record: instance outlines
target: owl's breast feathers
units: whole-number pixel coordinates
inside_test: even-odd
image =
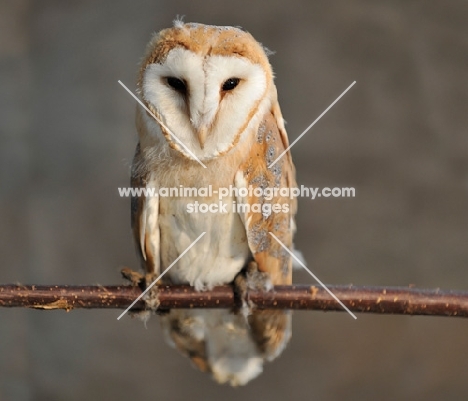
[[[292,280],[292,263],[290,255],[269,233],[273,234],[285,245],[291,249],[295,229],[294,218],[297,208],[297,200],[279,190],[296,187],[295,172],[289,151],[272,166],[271,165],[288,146],[288,140],[282,124],[279,108],[272,108],[264,117],[248,142],[250,146],[242,152],[235,152],[235,159],[229,154],[225,155],[232,174],[221,173],[223,156],[211,163],[207,163],[208,172],[193,161],[190,176],[195,176],[193,169],[199,169],[199,179],[190,179],[189,186],[212,184],[214,188],[233,186],[238,189],[250,188],[247,196],[240,196],[239,192],[231,198],[224,198],[224,202],[235,201],[237,205],[227,205],[228,215],[189,213],[186,206],[195,199],[201,202],[217,202],[217,197],[192,199],[147,197],[143,193],[132,199],[132,228],[138,252],[147,271],[157,273],[172,261],[161,259],[161,243],[171,246],[162,236],[170,236],[172,241],[176,241],[180,233],[186,235],[186,247],[204,231],[213,231],[212,235],[208,232],[207,238],[212,242],[206,252],[219,252],[219,248],[212,241],[227,243],[233,239],[239,240],[239,223],[246,234],[249,251],[258,264],[260,271],[270,273],[273,285],[290,284]],[[181,183],[185,183],[184,170],[177,166],[177,162],[187,164],[187,160],[175,158],[171,170],[178,173],[170,173],[166,162],[159,164],[145,158],[154,155],[154,151],[142,149],[140,143],[137,147],[133,163],[131,184],[133,188],[160,187],[178,187]],[[174,260],[184,249],[175,246],[174,252],[169,252]],[[226,263],[225,256],[234,256],[226,253],[219,255],[221,265]],[[210,262],[216,264],[216,257],[206,257]],[[212,176],[213,184],[202,177]],[[248,258],[244,251],[238,251],[246,257],[245,264]],[[239,217],[227,217],[233,213]],[[228,220],[230,227],[225,227]],[[192,265],[192,270],[198,268]]]

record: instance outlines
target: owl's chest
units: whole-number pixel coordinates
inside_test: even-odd
[[[161,247],[161,268],[165,269],[181,254],[203,233],[203,237],[174,265],[168,273],[169,278],[175,283],[181,284],[186,283],[193,285],[199,289],[203,289],[232,282],[237,273],[244,267],[250,255],[245,228],[238,214],[233,209],[233,197],[224,198],[220,203],[217,196],[207,197],[182,197],[161,197],[159,203],[159,223]]]

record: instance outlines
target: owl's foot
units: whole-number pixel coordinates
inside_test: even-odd
[[[145,301],[147,311],[148,310],[156,313],[160,313],[159,308],[160,304],[159,297],[158,283],[154,283],[154,280],[158,277],[153,273],[149,273],[144,276],[145,286],[145,290],[151,287],[145,294],[143,298]]]
[[[145,276],[139,272],[133,270],[127,267],[125,267],[121,269],[121,274],[124,279],[128,281],[129,281],[132,286],[144,287],[145,283]]]
[[[259,271],[257,263],[254,261],[250,261],[247,266],[246,269],[239,273],[236,277],[233,284],[236,297],[241,301],[241,307],[235,312],[241,312],[246,317],[251,314],[252,310],[255,306],[249,298],[248,294],[249,290],[264,291],[266,292],[271,290],[273,286],[268,273],[262,272]]]
[[[123,278],[129,281],[132,286],[138,286],[143,292],[150,286],[152,287],[147,291],[143,297],[145,304],[145,310],[136,314],[146,321],[149,317],[149,312],[154,312],[159,314],[165,312],[160,310],[159,309],[160,303],[159,298],[158,283],[152,285],[152,284],[156,278],[155,274],[151,273],[143,274],[139,272],[133,270],[125,266],[121,271]]]

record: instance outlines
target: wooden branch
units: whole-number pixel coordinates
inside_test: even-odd
[[[446,316],[468,317],[468,292],[434,290],[397,287],[379,287],[335,286],[327,286],[351,311],[367,313]],[[0,285],[0,307],[24,307],[47,310],[56,309],[72,310],[78,308],[110,308],[125,309],[142,293],[138,287],[124,286],[66,286]],[[265,293],[256,291],[249,291],[250,300],[260,309],[279,309],[343,311],[342,307],[321,287],[304,285],[276,286],[273,291]],[[212,291],[197,292],[192,286],[159,286],[160,309],[181,308],[232,308],[239,305],[230,286],[215,287]],[[145,306],[144,301],[139,301],[132,311],[142,310]]]

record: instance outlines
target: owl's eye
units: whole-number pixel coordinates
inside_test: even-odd
[[[183,94],[184,94],[187,92],[187,88],[185,83],[183,80],[173,77],[169,77],[165,80],[167,80],[167,84],[175,90]]]
[[[223,83],[222,90],[224,91],[228,91],[232,90],[239,84],[240,80],[239,78],[229,78]]]

